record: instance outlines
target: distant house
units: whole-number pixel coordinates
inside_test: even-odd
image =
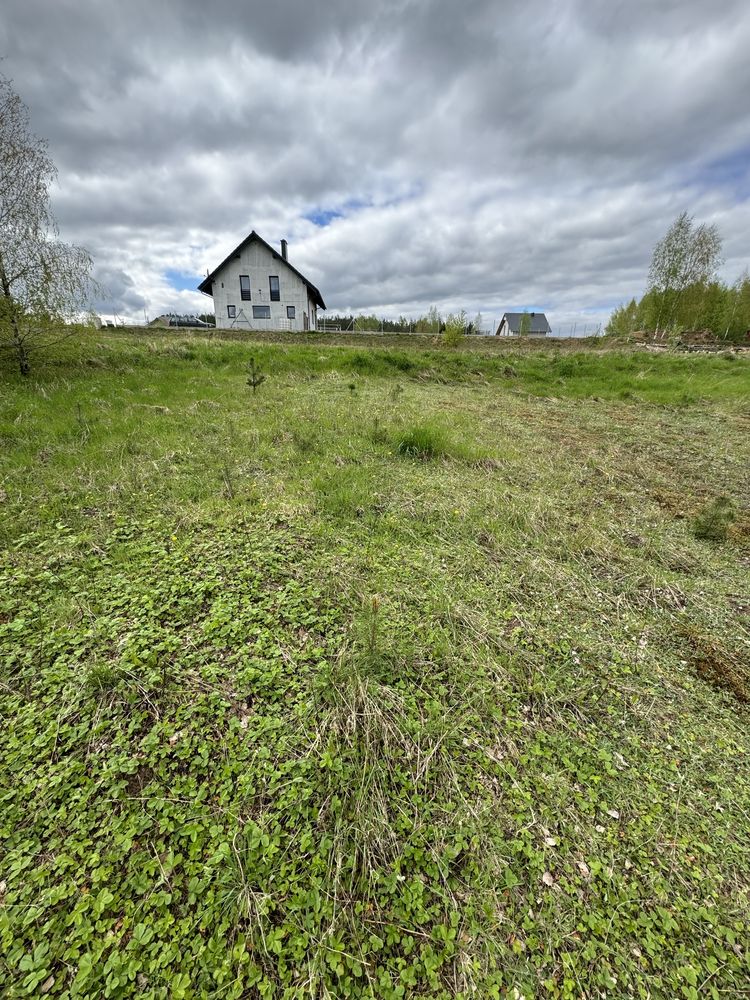
[[[210,328],[211,324],[192,314],[180,314],[168,313],[160,316],[150,321],[148,325],[152,327],[189,327]]]
[[[198,286],[200,291],[213,297],[217,329],[233,328],[255,330],[317,330],[317,310],[326,308],[319,290],[288,262],[287,241],[281,240],[281,253],[277,252],[253,230]]]
[[[532,336],[539,337],[551,334],[551,328],[544,313],[505,313],[496,332],[496,336],[519,336],[523,333]],[[524,330],[524,317],[527,317],[527,323],[528,329]]]

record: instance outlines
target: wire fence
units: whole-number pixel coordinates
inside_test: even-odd
[[[399,323],[394,321],[382,320],[377,324],[360,322],[355,318],[345,323],[335,320],[318,319],[318,328],[319,332],[344,332],[370,334],[414,334],[437,335],[441,329],[426,329],[424,322],[414,321]],[[531,332],[525,336],[536,338],[548,338],[557,339],[592,337],[602,336],[602,322],[585,321],[585,322],[574,321],[567,324],[563,324],[553,329],[547,334]],[[491,326],[484,326],[477,328],[472,325],[471,334],[478,336],[496,336],[500,325],[499,319]],[[517,337],[519,334],[513,334],[509,337]]]
[[[265,332],[295,332],[347,333],[372,335],[383,334],[419,334],[437,337],[444,329],[436,324],[429,325],[424,319],[402,322],[383,319],[375,322],[373,317],[349,317],[343,322],[341,318],[327,319],[318,316],[316,329],[312,327],[307,331],[300,330],[295,320],[283,318],[261,318],[248,316],[241,308],[235,317],[229,321],[228,328],[242,330]],[[589,320],[584,322],[574,321],[558,325],[547,334],[531,333],[524,335],[534,338],[566,339],[570,338],[599,337],[603,335],[602,323]],[[165,314],[150,322],[144,313],[144,326],[155,325],[182,328],[189,327],[214,328],[214,324],[207,322],[205,316],[173,314]],[[496,336],[500,325],[499,319],[492,324],[477,327],[472,323],[466,332],[474,336]],[[103,317],[99,321],[100,325],[112,327],[133,325],[114,313],[112,321]],[[509,339],[520,336],[512,333]]]

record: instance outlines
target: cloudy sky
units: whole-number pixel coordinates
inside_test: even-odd
[[[4,0],[0,28],[0,65],[30,109],[34,131],[47,139],[60,176],[52,197],[62,237],[90,249],[106,293],[99,309],[133,319],[212,307],[194,286],[253,228],[274,245],[286,236],[292,262],[320,288],[329,309],[417,315],[432,305],[497,319],[505,309],[545,309],[557,333],[605,320],[613,305],[642,291],[652,248],[681,210],[718,225],[724,239],[724,276],[731,281],[750,261],[750,4],[743,0],[421,0],[117,0]]]

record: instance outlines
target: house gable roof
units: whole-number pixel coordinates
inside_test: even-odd
[[[513,333],[520,333],[521,329],[521,322],[524,315],[528,315],[529,319],[529,333],[551,333],[551,328],[544,313],[515,313],[505,312],[500,325],[502,326],[503,321],[507,320],[509,328]]]
[[[253,242],[257,242],[267,249],[275,258],[300,278],[308,288],[316,304],[322,309],[326,309],[321,293],[314,285],[279,253],[253,230],[202,282],[198,285],[198,290],[212,297],[212,286],[216,277],[223,267],[233,260],[242,250]]]

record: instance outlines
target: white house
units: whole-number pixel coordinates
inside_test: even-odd
[[[289,263],[286,240],[281,240],[281,253],[277,252],[253,230],[198,287],[200,291],[213,297],[217,328],[233,328],[255,330],[297,330],[304,331],[317,329],[317,308],[326,309],[320,291]]]
[[[524,334],[536,337],[551,335],[551,328],[544,313],[509,313],[505,312],[496,332],[496,336],[518,336]]]

